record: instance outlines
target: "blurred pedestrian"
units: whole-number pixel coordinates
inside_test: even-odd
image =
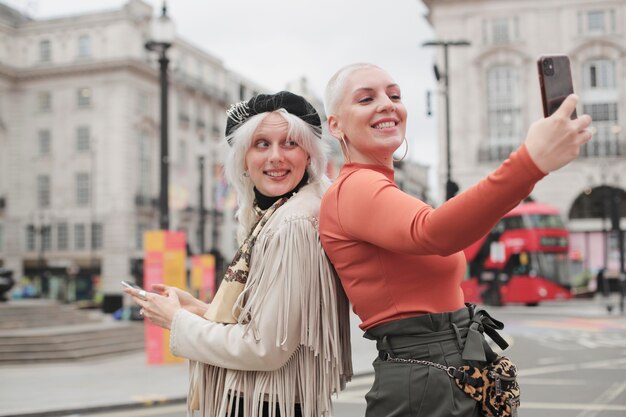
[[[372,64],[357,64],[340,69],[327,84],[325,100],[329,131],[340,143],[346,163],[323,198],[320,214],[320,233],[323,245],[338,273],[367,338],[376,340],[380,356],[374,361],[375,381],[367,396],[366,417],[401,417],[416,416],[441,417],[481,415],[478,403],[455,385],[446,372],[433,366],[402,363],[394,359],[421,359],[446,366],[459,366],[470,363],[485,363],[495,356],[484,340],[482,330],[494,331],[502,325],[487,315],[477,314],[465,305],[460,284],[467,268],[462,250],[491,230],[500,218],[529,194],[538,180],[576,158],[582,145],[591,139],[591,135],[586,129],[592,120],[587,114],[571,121],[570,116],[576,107],[577,96],[569,96],[554,115],[533,123],[523,144],[496,170],[473,187],[446,202],[436,209],[400,190],[394,182],[393,154],[405,141],[407,112],[403,103],[400,86],[382,69]],[[476,111],[472,117],[481,117]]]
[[[170,348],[175,355],[190,358],[193,371],[188,404],[190,414],[195,407],[196,394],[201,417],[240,416],[244,417],[295,416],[312,417],[329,416],[331,411],[330,396],[342,389],[351,375],[348,304],[342,288],[319,240],[318,221],[320,200],[329,183],[326,177],[326,147],[321,137],[321,121],[313,106],[302,97],[288,92],[280,92],[272,95],[261,94],[231,107],[228,113],[226,135],[230,148],[225,165],[226,178],[237,192],[240,248],[229,268],[212,304],[208,306],[182,290],[161,285],[154,287],[158,294],[127,290],[142,307],[145,317],[159,326],[171,329]]]

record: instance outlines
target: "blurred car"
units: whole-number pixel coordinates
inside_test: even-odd
[[[112,313],[113,318],[117,320],[122,320],[143,321],[144,318],[140,313],[141,307],[137,305],[133,305],[128,307],[123,307],[119,309]]]

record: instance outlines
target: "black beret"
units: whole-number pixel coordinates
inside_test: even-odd
[[[315,108],[303,97],[287,91],[281,91],[275,94],[260,94],[255,96],[248,101],[244,101],[231,105],[227,113],[227,120],[225,132],[227,137],[233,133],[238,127],[244,123],[251,117],[260,113],[271,112],[283,108],[288,112],[298,117],[310,125],[321,130],[321,120]],[[228,143],[231,144],[231,138],[228,138]]]

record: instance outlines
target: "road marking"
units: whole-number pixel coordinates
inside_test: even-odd
[[[521,409],[554,410],[587,410],[610,411],[626,411],[626,405],[600,404],[565,403],[551,403],[529,402],[522,402],[520,408]]]
[[[563,362],[563,358],[561,357],[548,357],[544,358],[540,358],[538,361],[538,364],[543,365],[551,365],[561,363]]]
[[[626,388],[626,382],[615,382],[605,391],[593,401],[593,404],[598,404],[602,405],[611,402],[621,394]],[[601,410],[593,409],[595,410],[585,410],[576,417],[594,417],[598,415]]]
[[[615,359],[590,362],[582,364],[571,364],[555,365],[525,369],[519,372],[520,377],[553,373],[556,372],[572,371],[578,369],[588,369],[615,368],[616,366],[626,364],[626,358],[621,358]]]
[[[557,386],[570,385],[586,385],[588,382],[584,380],[560,379],[551,379],[529,378],[521,377],[519,380],[520,384],[527,385],[553,385]]]

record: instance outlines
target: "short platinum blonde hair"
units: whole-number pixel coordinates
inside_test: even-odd
[[[232,145],[228,150],[224,166],[225,176],[229,184],[233,186],[237,194],[238,208],[236,215],[239,221],[238,238],[240,242],[248,235],[256,216],[253,208],[254,200],[254,185],[249,176],[244,176],[246,153],[251,146],[254,133],[265,118],[272,113],[279,113],[288,122],[288,136],[307,152],[310,157],[310,164],[306,167],[309,177],[309,183],[316,182],[328,183],[329,181],[326,176],[327,158],[329,147],[327,143],[321,136],[321,130],[316,128],[294,115],[281,108],[273,112],[267,112],[255,115],[251,117],[234,131],[227,139],[231,140]]]
[[[340,69],[331,77],[326,86],[324,100],[324,107],[327,115],[336,114],[337,108],[340,101],[345,92],[346,82],[352,73],[362,69],[377,68],[383,70],[379,66],[369,63],[356,63],[345,66]]]

